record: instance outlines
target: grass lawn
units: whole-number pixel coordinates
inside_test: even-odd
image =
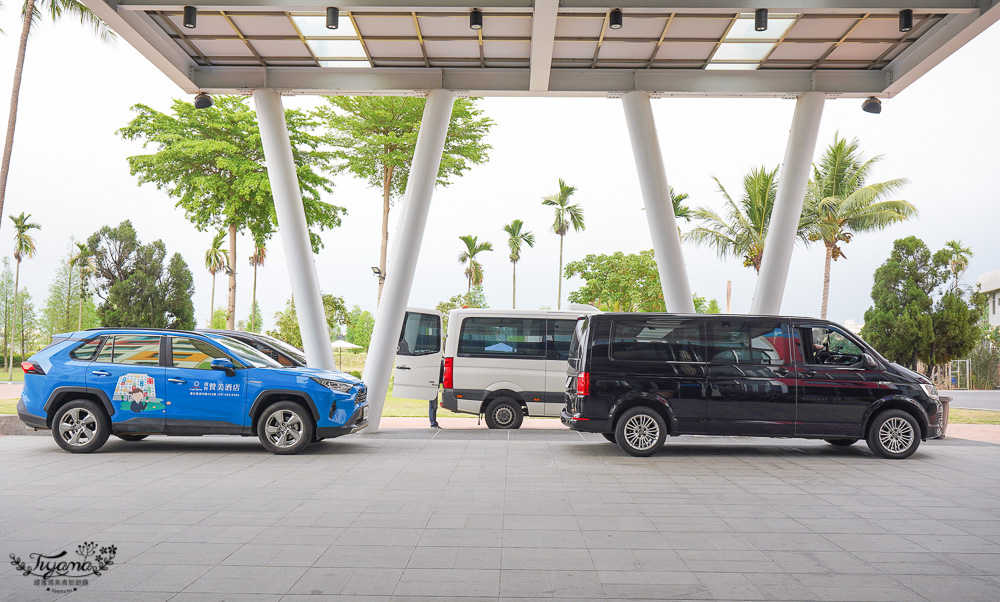
[[[3,400],[0,400],[0,414],[16,414],[16,406],[19,399],[7,399]]]
[[[0,381],[9,382],[7,381],[16,382],[24,382],[24,374],[19,365],[14,367],[13,374],[13,378],[8,379],[8,373],[5,367],[6,366],[0,367]]]
[[[951,408],[949,411],[949,423],[964,424],[979,424],[1000,425],[1000,411],[975,410]]]

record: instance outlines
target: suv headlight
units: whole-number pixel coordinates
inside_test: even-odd
[[[320,385],[333,391],[344,393],[349,393],[354,386],[352,383],[313,377],[309,377],[315,382]]]
[[[932,384],[920,384],[921,388],[928,397],[934,400],[938,400],[938,391],[936,387]]]

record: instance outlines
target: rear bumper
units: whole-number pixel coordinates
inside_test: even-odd
[[[560,414],[560,418],[562,423],[572,430],[584,432],[603,433],[607,433],[612,432],[611,420],[598,420],[580,417],[579,414],[570,414],[564,409]]]
[[[45,417],[40,417],[29,413],[22,398],[18,400],[17,409],[17,414],[19,419],[29,428],[44,429],[49,429]]]
[[[317,427],[315,436],[323,438],[334,438],[355,433],[363,429],[368,426],[369,420],[365,417],[364,412],[369,407],[367,404],[358,408],[352,415],[345,425],[337,427]]]
[[[464,413],[478,415],[482,406],[482,400],[488,392],[484,391],[458,389],[461,399],[456,395],[456,389],[443,389],[441,398],[440,407],[458,413]]]

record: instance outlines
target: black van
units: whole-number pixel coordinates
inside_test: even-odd
[[[573,430],[601,433],[632,456],[649,456],[660,450],[667,435],[695,434],[814,438],[839,446],[849,446],[863,438],[877,455],[898,460],[914,454],[921,440],[941,435],[943,413],[936,389],[927,378],[888,361],[845,328],[825,320],[766,316],[654,314],[650,313],[602,313],[579,319],[570,350],[565,408],[561,414],[562,422]]]

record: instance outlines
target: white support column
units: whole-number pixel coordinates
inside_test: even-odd
[[[370,405],[369,425],[364,432],[373,434],[378,431],[403,321],[439,168],[454,102],[455,94],[447,90],[437,89],[429,92],[423,114],[401,212],[398,221],[387,266],[385,282],[362,379],[368,387],[368,398]]]
[[[279,92],[271,89],[256,89],[253,93],[270,184],[274,201],[279,230],[305,353],[310,367],[332,370],[336,368],[316,269],[285,117]]]
[[[779,313],[804,202],[813,157],[815,150],[825,97],[824,93],[813,92],[804,94],[797,99],[783,162],[780,171],[780,178],[761,261],[761,267],[757,280],[750,313],[757,315],[775,315]]]
[[[644,203],[656,261],[667,311],[678,313],[694,313],[695,309],[688,279],[673,207],[669,194],[669,190],[648,92],[631,92],[623,95],[623,104]]]

